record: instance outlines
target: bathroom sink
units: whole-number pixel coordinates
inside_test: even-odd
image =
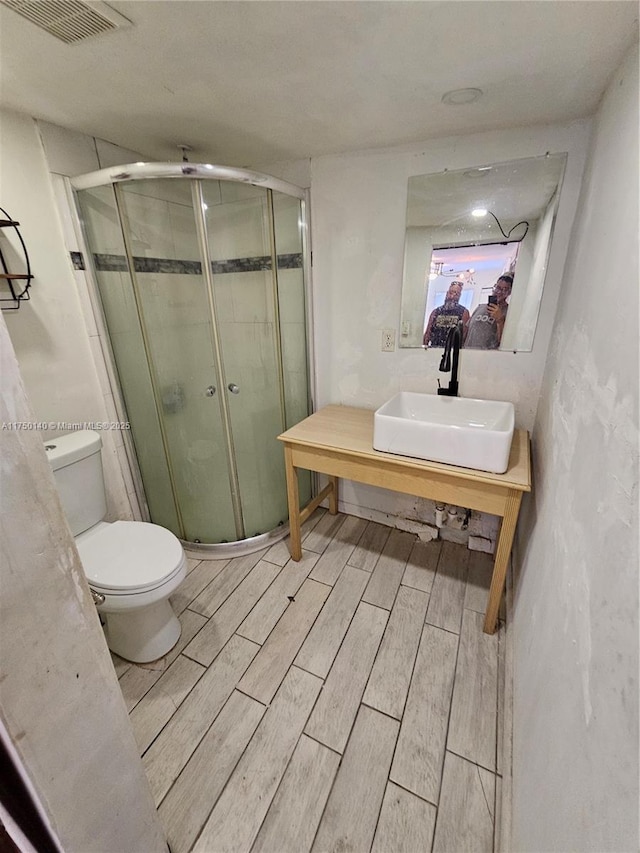
[[[374,431],[373,446],[376,450],[495,473],[504,473],[507,469],[514,428],[514,407],[512,403],[407,392],[400,392],[377,410],[374,415]]]

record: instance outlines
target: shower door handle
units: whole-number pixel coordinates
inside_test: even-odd
[[[234,383],[230,383],[228,386],[229,391],[234,394],[238,394],[240,390],[238,385]]]

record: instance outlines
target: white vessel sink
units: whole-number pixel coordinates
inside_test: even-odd
[[[376,450],[495,473],[504,473],[507,469],[514,428],[514,408],[513,403],[405,392],[400,392],[375,412],[373,446]]]

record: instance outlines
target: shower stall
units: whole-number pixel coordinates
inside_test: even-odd
[[[217,552],[241,553],[274,542],[286,532],[287,502],[283,455],[277,435],[310,413],[307,301],[307,206],[303,189],[258,173],[203,164],[148,164],[115,167],[71,180],[107,334],[108,345],[130,431],[133,452],[150,521],[168,528],[186,543]],[[301,503],[307,503],[311,494],[310,476],[300,472]]]

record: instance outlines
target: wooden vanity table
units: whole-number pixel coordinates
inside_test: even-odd
[[[514,432],[508,468],[505,474],[493,474],[381,452],[373,449],[373,411],[331,404],[278,436],[284,445],[290,529],[290,550],[292,559],[299,561],[302,555],[300,526],[323,500],[328,497],[330,513],[336,514],[338,510],[338,477],[496,515],[502,518],[484,624],[485,633],[494,633],[500,600],[504,587],[507,567],[523,492],[530,491],[530,458],[528,433],[522,429]],[[303,510],[299,509],[297,467],[329,475],[329,483]]]

